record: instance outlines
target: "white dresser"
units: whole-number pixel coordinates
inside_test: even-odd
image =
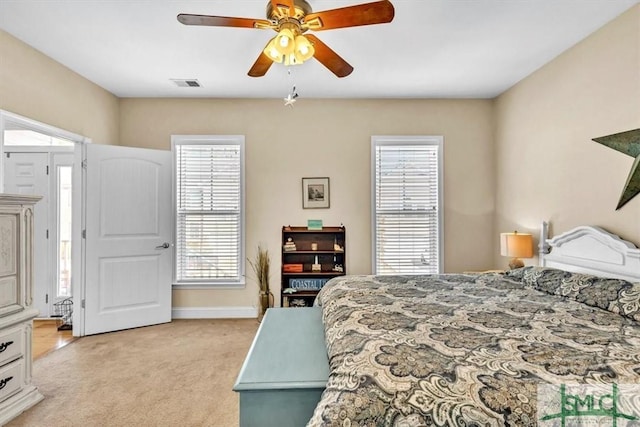
[[[32,307],[33,290],[32,277],[33,206],[41,197],[0,194],[0,426],[4,424],[44,398],[32,383],[32,320],[39,312]]]

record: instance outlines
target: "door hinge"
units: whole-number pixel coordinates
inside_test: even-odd
[[[87,159],[83,159],[85,160],[82,160],[81,165],[83,169],[87,169]]]
[[[85,307],[85,299],[82,299],[81,302],[81,308],[84,309]]]
[[[49,167],[47,164],[46,169],[46,175],[49,175]]]
[[[46,233],[46,239],[49,239],[49,231],[47,228]]]
[[[10,158],[11,153],[7,152],[8,153],[4,153],[6,154],[6,158]]]
[[[49,297],[47,293],[45,296],[45,303],[49,304],[48,303],[49,301]]]
[[[86,229],[82,230],[82,238],[85,239],[86,239]]]

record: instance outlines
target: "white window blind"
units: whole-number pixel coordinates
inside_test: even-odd
[[[441,238],[441,165],[442,137],[374,137],[372,138],[373,180],[373,204],[374,268],[375,274],[433,274],[441,272],[442,257]]]
[[[227,284],[240,283],[243,277],[243,137],[215,138],[199,137],[174,137],[176,185],[176,284],[210,284],[223,283]]]

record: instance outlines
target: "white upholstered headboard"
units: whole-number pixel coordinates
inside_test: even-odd
[[[623,239],[598,227],[590,226],[580,226],[552,238],[548,239],[548,224],[544,222],[542,228],[540,242],[540,265],[569,271],[623,279],[635,282],[640,282],[640,250],[634,244]]]

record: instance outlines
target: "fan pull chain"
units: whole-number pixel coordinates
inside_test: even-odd
[[[284,105],[293,108],[293,105],[296,101],[296,97],[297,99],[298,95],[296,91],[295,81],[293,81],[292,86],[292,88],[290,92],[284,100]],[[292,78],[292,72],[291,68],[287,68],[287,76],[288,74],[290,81]]]

